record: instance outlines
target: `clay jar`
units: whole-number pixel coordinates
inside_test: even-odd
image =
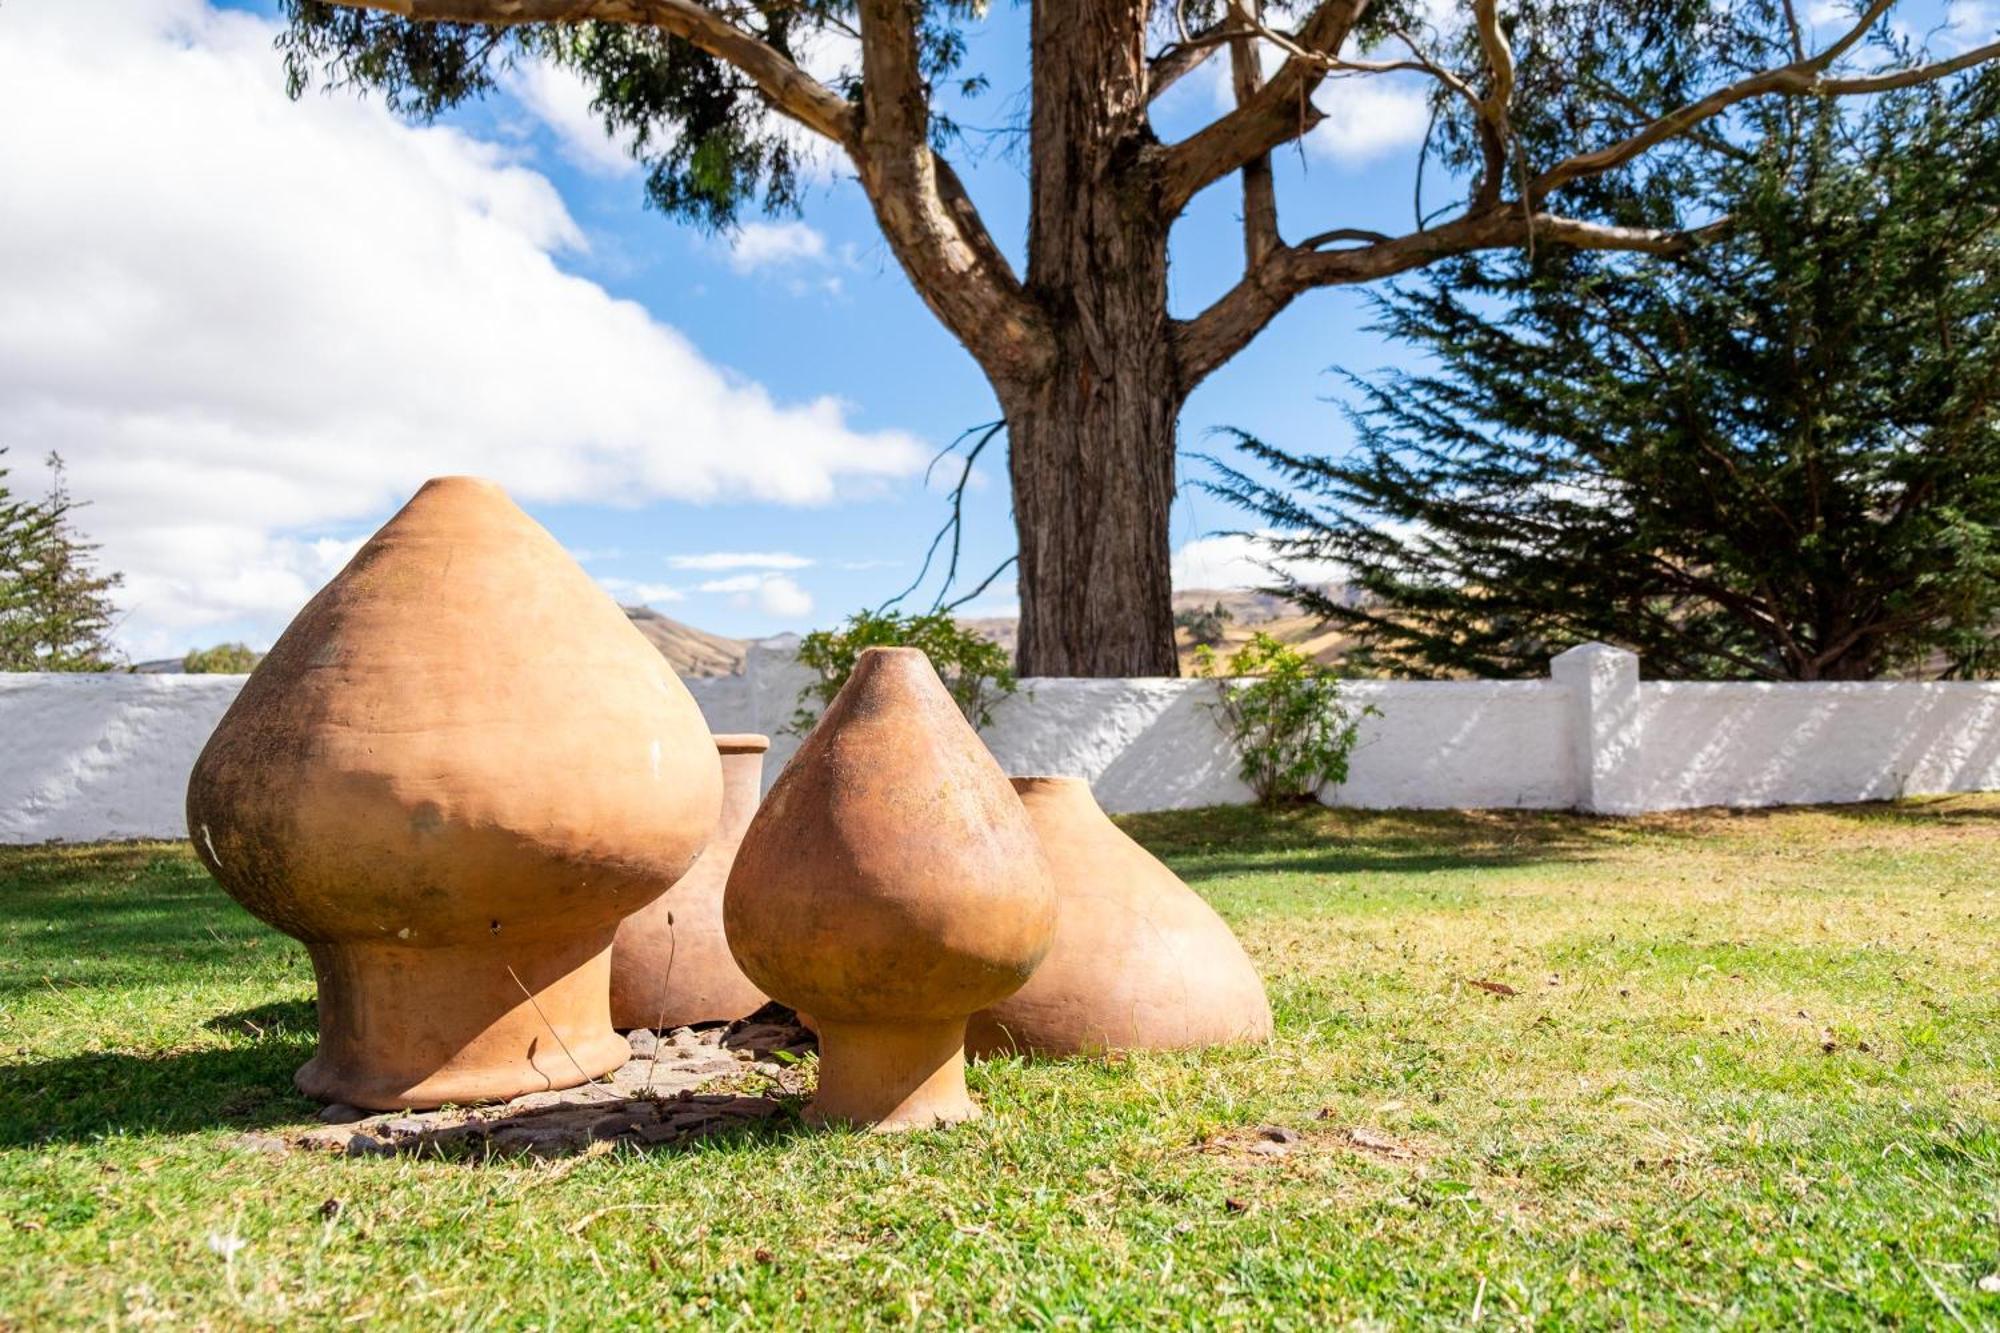
[[[741,971],[730,952],[723,929],[723,893],[739,844],[759,805],[768,737],[754,734],[719,734],[714,737],[723,775],[722,811],[705,849],[691,870],[667,893],[619,925],[612,956],[611,1009],[613,1025],[620,1028],[668,1028],[747,1016],[769,999]]]
[[[608,1020],[609,951],[618,922],[663,893],[691,864],[716,821],[722,788],[715,748],[694,702],[671,668],[587,574],[496,486],[470,477],[429,481],[301,611],[250,677],[197,760],[187,792],[190,838],[213,875],[248,911],[305,943],[318,981],[319,1049],[295,1079],[308,1096],[382,1109],[483,1101],[578,1084],[617,1067],[630,1053]]]
[[[747,976],[771,996],[818,1018],[821,1080],[807,1119],[891,1130],[958,1122],[978,1115],[964,1084],[963,1056],[966,1016],[1021,988],[1049,946],[1057,906],[1049,869],[1020,800],[918,649],[878,648],[864,650],[850,678],[772,789],[744,837],[728,882],[724,911],[728,943]]]
[[[1060,903],[1054,944],[1043,964],[1019,991],[976,1014],[969,1025],[968,1047],[975,1055],[1017,1051],[1056,1056],[1115,1049],[1173,1049],[1265,1040],[1272,1034],[1272,1017],[1262,982],[1230,929],[1202,899],[1105,816],[1082,778],[1026,777],[1012,779],[1054,871]]]

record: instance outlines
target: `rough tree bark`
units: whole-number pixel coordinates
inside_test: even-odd
[[[1028,293],[1044,313],[1054,353],[1041,373],[1025,378],[993,377],[1006,416],[1020,567],[1019,658],[1024,671],[1050,676],[1175,675],[1167,519],[1173,496],[1176,422],[1183,397],[1167,307],[1167,227],[1147,117],[1146,5],[1129,0],[1041,0],[1033,11]]]

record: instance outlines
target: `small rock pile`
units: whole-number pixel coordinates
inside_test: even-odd
[[[642,1028],[628,1034],[633,1058],[607,1077],[570,1089],[537,1093],[490,1106],[373,1114],[344,1104],[325,1107],[320,1118],[326,1123],[289,1139],[289,1146],[353,1156],[527,1154],[544,1157],[572,1155],[599,1141],[622,1140],[643,1145],[666,1145],[736,1128],[775,1115],[782,1107],[772,1096],[745,1094],[745,1086],[782,1095],[798,1094],[796,1060],[817,1050],[815,1039],[786,1007],[772,1004],[737,1022],[656,1034]]]

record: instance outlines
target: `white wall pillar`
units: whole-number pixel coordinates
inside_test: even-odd
[[[1633,653],[1596,642],[1579,645],[1551,659],[1550,677],[1570,689],[1578,786],[1578,808],[1595,813],[1624,814],[1640,812],[1637,785],[1642,726],[1639,704],[1639,660]]]

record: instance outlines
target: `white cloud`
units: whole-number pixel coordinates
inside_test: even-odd
[[[770,616],[790,619],[802,617],[810,613],[815,605],[812,596],[790,578],[781,575],[766,578],[760,586],[758,596],[760,609]]]
[[[1952,0],[1946,7],[1944,25],[1936,43],[1942,55],[1948,56],[1967,51],[1991,41],[2000,33],[2000,4],[1993,0]]]
[[[632,139],[629,133],[614,135],[606,130],[603,117],[591,107],[594,90],[572,71],[541,59],[516,66],[503,77],[503,88],[553,132],[565,158],[592,174],[614,177],[634,175],[640,168],[631,154]]]
[[[1171,557],[1171,579],[1175,589],[1217,589],[1262,587],[1271,584],[1276,576],[1269,567],[1275,561],[1268,534],[1246,535],[1220,534],[1193,539],[1176,550]],[[1316,561],[1283,562],[1282,569],[1306,583],[1341,582],[1340,567],[1330,562]]]
[[[706,581],[698,585],[698,591],[706,593],[743,593],[755,590],[761,583],[764,577],[756,574],[742,574],[720,579]]]
[[[732,604],[741,607],[755,607],[770,616],[791,619],[809,614],[815,605],[812,596],[789,576],[781,574],[759,574],[749,573],[704,582],[697,587],[700,592],[732,595]]]
[[[1346,165],[1358,165],[1421,143],[1430,116],[1425,89],[1411,77],[1391,74],[1330,79],[1314,96],[1314,103],[1327,117],[1303,139],[1307,152]]]
[[[611,576],[599,577],[599,583],[623,604],[656,605],[686,600],[686,594],[674,586]]]
[[[0,250],[0,437],[17,467],[59,449],[105,565],[126,572],[127,650],[184,647],[205,624],[268,639],[327,572],[328,547],[367,532],[431,475],[469,471],[496,479],[522,501],[634,505],[662,499],[822,503],[920,472],[927,451],[906,433],[855,431],[836,398],[781,404],[765,388],[710,363],[679,331],[556,264],[585,240],[549,180],[459,130],[406,126],[371,101],[345,96],[286,99],[270,21],[193,0],[8,0],[0,53]]]
[[[761,269],[798,264],[817,264],[825,261],[828,253],[825,237],[815,229],[800,221],[779,222],[752,221],[743,224],[728,237],[730,266],[739,273],[750,273]]]
[[[809,567],[815,563],[814,559],[784,552],[709,552],[705,553],[668,556],[666,561],[670,567],[678,569],[713,571],[732,569],[758,569],[791,570]]]

